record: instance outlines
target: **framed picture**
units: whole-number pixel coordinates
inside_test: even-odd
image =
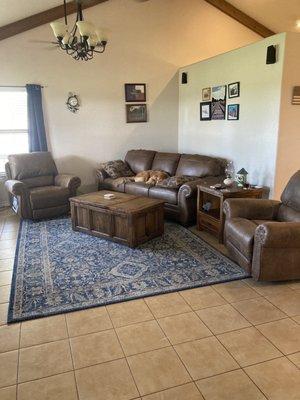
[[[239,120],[239,104],[229,104],[227,110],[227,120]]]
[[[203,102],[207,101],[206,102],[211,100],[211,88],[210,87],[202,89],[202,100]]]
[[[231,98],[239,97],[240,95],[240,82],[236,82],[228,85],[228,97]]]
[[[202,121],[206,121],[211,120],[211,102],[201,102],[200,105],[200,120]]]
[[[136,123],[147,122],[147,105],[145,104],[127,104],[126,107],[126,117],[127,123]]]
[[[226,107],[226,85],[222,85],[220,86],[212,87],[211,118],[213,120],[221,120],[225,119]]]
[[[140,83],[142,84],[137,83],[133,83],[133,84],[126,83],[125,86],[125,98],[126,102],[146,102],[146,84]]]

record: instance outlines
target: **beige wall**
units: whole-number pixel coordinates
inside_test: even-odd
[[[201,0],[153,0],[143,3],[132,0],[111,0],[85,12],[86,18],[109,29],[109,45],[105,54],[96,56],[94,60],[89,62],[76,62],[57,49],[52,49],[46,44],[32,42],[37,39],[44,40],[53,40],[51,31],[48,25],[36,29],[7,40],[0,42],[0,85],[23,85],[27,83],[40,83],[46,86],[44,90],[44,107],[49,143],[60,170],[77,173],[86,184],[94,182],[94,169],[98,162],[121,157],[130,148],[149,148],[176,151],[178,147],[178,89],[177,72],[179,67],[256,41],[259,37],[236,22]],[[124,82],[146,82],[148,90],[149,124],[125,124]],[[76,116],[66,109],[65,102],[69,91],[73,91],[80,96],[82,106]]]
[[[274,187],[279,118],[282,74],[284,58],[285,34],[279,34],[239,49],[212,58],[181,69],[181,71],[188,71],[189,77],[189,85],[180,85],[179,110],[179,152],[197,152],[209,155],[220,156],[234,161],[236,171],[243,167],[249,172],[249,182],[253,184],[264,185],[270,188],[272,197]],[[238,121],[219,120],[209,121],[200,121],[200,112],[201,92],[202,88],[232,83],[232,82],[240,81],[240,98],[227,99],[227,104],[240,104],[240,117]],[[278,45],[279,51],[278,63],[266,66],[266,48],[272,44]]]
[[[300,78],[299,74],[300,68],[300,34],[292,33],[288,33],[286,38],[285,55],[285,59],[283,73],[282,90],[280,120],[276,169],[275,192],[275,197],[280,198],[282,191],[289,179],[296,171],[300,169],[300,130],[299,126],[300,118],[300,105],[291,105],[292,94],[294,86],[300,86]]]

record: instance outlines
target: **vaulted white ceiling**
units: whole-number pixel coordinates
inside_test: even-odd
[[[296,27],[296,21],[300,19],[300,0],[227,0],[227,1],[270,29],[278,33],[287,31],[300,32],[300,27]]]
[[[275,32],[291,31],[300,32],[300,28],[296,26],[296,21],[300,19],[300,0],[227,0],[227,1]],[[63,0],[0,0],[0,26],[13,22],[31,15],[62,4]],[[188,0],[182,0],[184,8],[188,6]],[[151,1],[164,1],[162,0],[148,0]]]

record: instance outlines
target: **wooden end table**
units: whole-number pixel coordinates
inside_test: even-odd
[[[218,190],[210,188],[208,185],[198,185],[197,210],[197,228],[200,230],[205,230],[213,234],[218,237],[219,243],[223,243],[223,235],[225,219],[225,215],[223,211],[223,204],[226,199],[233,198],[262,198],[263,192],[263,188],[253,188],[245,189],[235,186],[229,188]],[[209,211],[203,210],[203,205],[209,202],[211,203],[211,207]]]

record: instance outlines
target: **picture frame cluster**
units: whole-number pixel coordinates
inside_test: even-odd
[[[227,93],[228,95],[228,99],[238,98],[240,95],[240,82],[234,82],[227,85],[223,85],[208,87],[202,89],[202,102],[200,102],[200,121],[221,120],[225,120],[226,115],[226,111]],[[239,119],[240,104],[227,104],[227,120],[233,121]]]
[[[148,121],[147,113],[146,94],[146,83],[125,83],[125,102],[130,104],[126,104],[126,123],[143,123]]]

